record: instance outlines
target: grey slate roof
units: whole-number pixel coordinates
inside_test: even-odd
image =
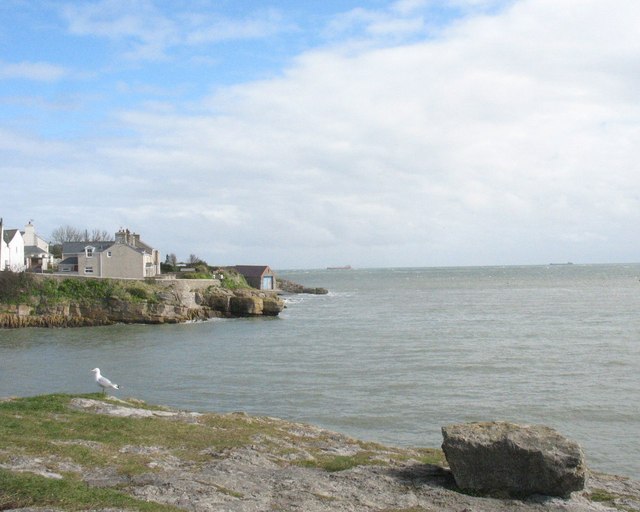
[[[10,229],[8,230],[4,230],[3,232],[3,236],[4,242],[8,244],[14,237],[18,231],[17,229]]]
[[[233,267],[241,274],[246,277],[260,277],[270,268],[265,265],[237,265]]]
[[[83,253],[86,247],[93,247],[96,252],[101,252],[114,245],[116,241],[83,241],[81,242],[67,242],[63,243],[62,250],[62,254],[72,254]]]
[[[36,255],[40,255],[49,254],[44,250],[36,246],[26,246],[25,245],[24,250],[25,255],[33,256]]]

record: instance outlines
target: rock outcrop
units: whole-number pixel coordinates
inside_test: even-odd
[[[213,280],[167,280],[154,283],[157,288],[151,300],[127,300],[117,297],[107,297],[97,300],[64,301],[51,303],[44,300],[30,304],[21,304],[17,306],[4,305],[0,311],[0,328],[39,327],[67,327],[107,325],[117,323],[132,323],[151,324],[177,323],[223,317],[276,316],[284,309],[284,301],[278,297],[276,293],[250,289],[226,290]]]
[[[307,287],[289,280],[281,278],[277,278],[277,285],[278,289],[284,292],[291,293],[298,293],[319,295],[323,295],[328,294],[328,290],[326,288],[318,287]]]
[[[295,511],[320,512],[592,512],[640,511],[640,483],[626,478],[594,474],[584,491],[573,493],[570,498],[532,496],[519,499],[461,493],[456,489],[449,472],[439,456],[433,460],[434,450],[389,447],[361,441],[314,426],[265,417],[254,417],[243,413],[201,414],[148,406],[137,400],[96,397],[71,397],[69,405],[55,410],[51,420],[60,425],[61,438],[39,443],[41,450],[38,454],[26,448],[35,434],[32,428],[3,450],[0,468],[13,474],[31,473],[45,478],[81,482],[88,488],[115,489],[137,499],[189,510],[243,512]],[[86,426],[111,422],[92,419],[93,415],[116,418],[121,426],[131,421],[124,443],[115,431],[98,439],[82,431]],[[12,422],[29,422],[34,406],[30,404],[28,410],[18,414],[12,409]],[[82,451],[104,453],[102,464],[96,465]],[[176,442],[176,432],[188,432],[194,435],[188,442]],[[2,501],[4,491],[0,488],[0,503],[12,503],[16,501]],[[107,510],[118,512],[124,509],[115,506]],[[46,510],[60,510],[47,503]],[[75,508],[73,502],[64,508]]]
[[[535,494],[566,497],[572,492],[581,490],[586,486],[587,470],[582,450],[578,444],[568,439],[549,427],[538,425],[531,426],[502,422],[486,422],[444,426],[442,430],[444,440],[442,447],[457,485],[464,490],[524,496]]]

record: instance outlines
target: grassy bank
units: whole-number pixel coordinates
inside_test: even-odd
[[[110,279],[76,278],[58,279],[24,273],[16,273],[4,271],[0,273],[0,303],[13,305],[22,304],[34,305],[43,303],[54,304],[67,301],[86,302],[97,302],[115,298],[132,302],[157,302],[157,295],[161,290],[151,282],[141,281],[127,281]]]
[[[21,304],[35,305],[44,303],[53,304],[66,301],[87,302],[98,302],[110,299],[117,299],[129,302],[139,302],[158,303],[165,288],[157,284],[152,280],[128,280],[72,277],[63,279],[25,273],[16,273],[3,270],[0,274],[0,304],[16,305]],[[186,273],[180,277],[192,279],[208,279],[219,278],[219,286],[224,289],[235,290],[239,289],[250,288],[243,276],[234,271],[225,269],[214,272],[202,273]]]
[[[334,435],[317,429],[272,418],[251,417],[244,414],[214,414],[194,415],[171,412],[136,401],[123,401],[96,394],[74,396],[57,394],[0,401],[0,510],[24,507],[53,507],[71,510],[107,507],[120,507],[133,510],[177,510],[170,506],[140,500],[131,494],[135,478],[161,471],[168,460],[179,461],[180,467],[189,467],[193,471],[214,459],[223,459],[244,448],[257,449],[279,464],[329,471],[341,471],[363,465],[386,464],[416,459],[424,463],[443,463],[440,450],[427,449],[417,450],[389,449],[376,444],[349,440],[350,455],[335,453],[333,447],[337,440]],[[102,406],[134,411],[135,415],[128,417],[99,413]],[[91,485],[92,474],[110,474],[111,485],[98,487]],[[219,486],[218,492],[226,492],[232,495],[235,491]],[[79,407],[77,403],[92,404],[90,409]]]

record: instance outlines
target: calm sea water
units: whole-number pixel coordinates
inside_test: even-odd
[[[559,265],[555,266],[288,271],[280,275],[306,285],[327,287],[329,296],[289,296],[288,307],[279,318],[223,320],[172,326],[118,326],[74,329],[29,329],[0,331],[0,395],[29,395],[53,392],[88,392],[96,390],[88,370],[96,366],[124,388],[118,393],[161,404],[202,411],[243,411],[317,424],[361,438],[395,445],[438,446],[441,442],[440,426],[455,422],[498,420],[548,424],[582,444],[591,468],[640,479],[640,265]]]

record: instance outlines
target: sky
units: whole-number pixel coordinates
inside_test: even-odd
[[[543,264],[554,262],[597,263],[640,262],[640,3],[636,0],[242,0],[3,0],[0,4],[0,214],[7,228],[21,228],[32,219],[38,234],[47,240],[56,228],[68,225],[81,229],[114,231],[127,227],[163,254],[174,253],[181,261],[194,254],[212,265],[266,264],[275,269],[324,268],[328,266],[381,267]]]

